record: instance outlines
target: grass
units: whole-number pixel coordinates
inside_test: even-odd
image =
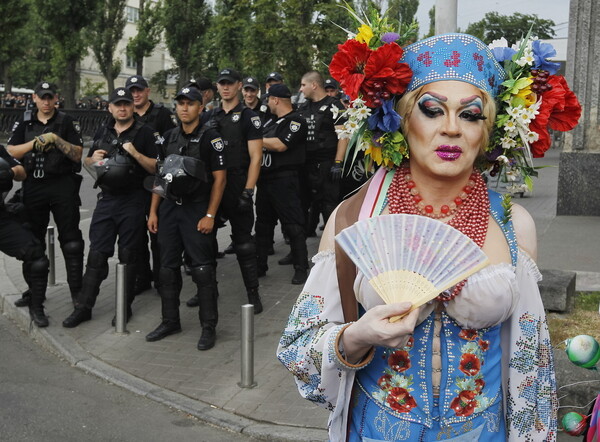
[[[562,314],[552,313],[548,315],[549,328],[551,337],[551,341],[556,347],[567,339],[584,334],[592,336],[600,342],[600,315],[599,311],[600,299],[600,291],[594,292],[577,292],[573,310],[571,312]]]

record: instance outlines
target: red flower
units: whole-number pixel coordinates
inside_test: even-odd
[[[469,376],[473,376],[479,373],[481,367],[481,363],[479,359],[476,355],[469,353],[464,353],[461,358],[459,368],[462,372]]]
[[[485,386],[485,381],[481,378],[475,380],[476,387],[476,391],[480,393]]]
[[[408,340],[406,346],[405,344],[405,348],[411,349],[414,345],[414,336],[411,335]]]
[[[538,111],[539,113],[536,117],[530,124],[530,130],[535,132],[539,135],[539,139],[531,145],[531,148],[533,157],[543,157],[545,152],[550,146],[550,136],[548,132],[548,127],[554,130],[565,131],[571,130],[576,126],[581,115],[581,107],[575,94],[570,90],[564,77],[556,75],[548,77],[548,84],[552,86],[551,90],[542,93],[541,98],[541,105]]]
[[[473,413],[475,409],[479,402],[473,398],[477,395],[474,391],[466,390],[462,390],[457,397],[452,400],[450,406],[455,412],[456,416],[469,416]]]
[[[459,337],[466,340],[471,341],[475,340],[478,336],[477,331],[473,329],[464,329],[459,332]]]
[[[399,373],[403,372],[410,368],[411,364],[410,359],[407,352],[402,350],[398,350],[391,354],[388,359],[388,363],[391,368]]]
[[[356,99],[360,92],[368,107],[378,107],[376,100],[385,99],[388,94],[400,94],[404,92],[412,77],[412,72],[406,63],[399,63],[403,53],[402,48],[394,42],[385,44],[373,51],[365,44],[352,39],[338,46],[338,51],[333,57],[329,67],[332,77],[338,81],[345,93],[349,95],[351,100]]]
[[[388,390],[391,386],[391,378],[392,376],[388,374],[383,374],[379,379],[377,383],[384,390]]]
[[[416,402],[414,399],[406,389],[399,387],[393,387],[386,399],[391,408],[398,412],[408,412],[417,406]]]
[[[488,340],[481,340],[481,338],[478,342],[478,344],[481,350],[483,351],[487,351],[489,348],[489,344],[490,344]]]

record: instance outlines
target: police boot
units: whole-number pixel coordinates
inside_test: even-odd
[[[202,328],[202,333],[197,345],[198,350],[207,350],[214,347],[216,339],[216,328],[218,320],[217,290],[216,273],[215,266],[206,266],[192,267],[192,278],[197,287],[197,291],[199,298],[199,317]]]
[[[258,290],[258,288],[254,288],[252,289],[248,289],[247,292],[248,302],[254,306],[254,314],[258,314],[262,312],[263,308],[260,296]]]
[[[293,277],[291,283],[297,285],[302,284],[306,281],[308,273],[308,254],[305,235],[302,227],[298,224],[291,224],[286,226],[290,240],[291,253],[292,255],[295,272]]]
[[[49,325],[48,318],[45,314],[43,303],[45,298],[45,294],[47,286],[49,262],[45,255],[31,262],[30,284],[31,298],[31,302],[29,308],[30,318],[37,327],[46,327]]]
[[[28,288],[26,291],[22,293],[21,298],[17,299],[13,304],[17,307],[25,307],[30,305],[31,301],[31,292]]]
[[[259,287],[258,277],[257,260],[257,252],[254,240],[250,240],[252,241],[241,244],[235,243],[235,250],[245,286],[247,290]]]
[[[231,242],[228,246],[223,252],[225,254],[231,254],[235,253],[235,247],[232,235],[231,237],[232,241]]]
[[[73,328],[86,321],[90,320],[92,316],[91,312],[95,304],[100,288],[101,283],[108,275],[108,256],[93,249],[89,251],[86,269],[86,271],[83,277],[81,293],[77,299],[77,304],[74,311],[62,323],[63,327],[68,328]]]
[[[61,245],[62,250],[65,261],[65,265],[67,276],[67,280],[70,290],[73,304],[76,308],[78,297],[82,288],[82,281],[84,248],[84,244],[83,240],[73,240]]]
[[[125,264],[125,276],[126,282],[125,286],[126,302],[126,322],[128,322],[132,316],[132,304],[136,295],[135,288],[137,282],[136,277],[138,274],[138,261],[139,255],[131,249],[123,248],[118,251],[120,264]],[[111,322],[112,327],[116,325],[116,316],[114,316]]]
[[[146,341],[151,342],[161,340],[170,335],[181,332],[179,312],[179,296],[182,286],[182,280],[181,273],[177,270],[164,267],[160,269],[159,276],[161,283],[159,290],[160,298],[161,296],[162,321],[160,325],[146,336]]]
[[[292,265],[293,263],[293,257],[291,251],[287,255],[278,261],[278,264],[283,266],[288,265]]]
[[[195,295],[186,302],[186,306],[191,307],[197,307],[199,304],[199,296],[197,292]]]

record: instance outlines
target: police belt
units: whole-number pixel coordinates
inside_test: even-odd
[[[297,168],[300,166],[295,165],[293,166],[285,166],[271,171],[267,171],[261,170],[260,177],[259,175],[259,180],[269,180],[281,178],[292,177],[297,177],[299,173]]]

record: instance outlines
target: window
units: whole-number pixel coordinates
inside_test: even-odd
[[[130,23],[137,23],[139,20],[139,9],[134,7],[127,6],[126,8],[127,22]]]
[[[137,63],[134,58],[127,55],[126,58],[126,67],[132,69],[137,69]]]

